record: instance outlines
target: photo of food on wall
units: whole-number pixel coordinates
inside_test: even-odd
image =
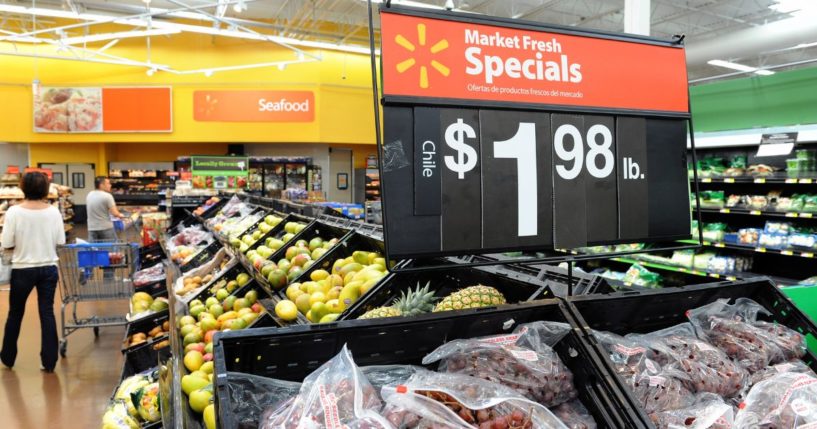
[[[103,116],[102,109],[102,97],[100,88],[48,88],[43,90],[41,94],[35,95],[34,106],[34,124],[35,132],[69,132],[86,133],[101,132]]]

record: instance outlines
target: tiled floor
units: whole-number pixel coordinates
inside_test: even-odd
[[[45,374],[40,371],[40,333],[36,292],[32,292],[28,300],[18,347],[18,358],[12,371],[0,367],[0,428],[8,429],[61,428],[95,428],[101,426],[101,418],[108,400],[118,382],[123,364],[120,349],[125,330],[124,326],[101,328],[99,337],[95,339],[91,329],[78,330],[68,337],[67,357],[59,361],[53,374]],[[111,301],[102,303],[81,303],[78,308],[79,317],[94,315],[124,315],[127,311],[127,301]],[[8,285],[0,286],[0,339],[2,334],[8,312]],[[61,327],[59,314],[61,302],[58,293],[55,304],[58,331]]]
[[[95,339],[92,330],[86,329],[75,332],[68,337],[67,357],[59,361],[53,374],[44,374],[39,370],[40,332],[36,296],[35,292],[29,297],[18,347],[18,358],[13,370],[0,369],[0,428],[86,428],[99,427],[106,403],[118,381],[123,364],[120,348],[124,333],[124,327],[101,328],[99,338]],[[95,303],[80,304],[80,312],[84,314],[124,314],[127,310],[127,303],[114,302],[99,305]],[[8,292],[0,292],[0,319],[4,325],[8,309]],[[54,313],[58,314],[60,303],[56,302]]]

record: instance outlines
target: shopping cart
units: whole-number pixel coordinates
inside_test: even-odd
[[[77,317],[77,304],[81,302],[124,300],[128,300],[134,292],[132,277],[135,271],[139,269],[139,251],[137,243],[107,242],[105,243],[90,243],[70,244],[58,247],[61,298],[62,302],[61,311],[62,334],[60,342],[60,354],[65,358],[67,347],[67,337],[77,330],[84,328],[93,328],[94,335],[98,336],[100,327],[125,325],[128,321],[122,316],[108,316],[104,317],[94,316],[83,318]],[[66,323],[66,309],[69,305],[73,305],[73,320]]]

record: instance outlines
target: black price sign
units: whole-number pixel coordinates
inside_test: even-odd
[[[416,16],[402,8],[396,13],[380,11],[383,23],[384,129],[381,164],[387,250],[391,258],[578,247],[587,245],[687,238],[691,234],[686,154],[686,80],[682,49],[668,44],[624,42],[597,36],[548,33],[479,23],[455,14],[453,23],[426,12]],[[584,51],[595,44],[621,55],[624,60],[655,50],[680,70],[658,77],[637,70],[645,87],[623,88],[632,92],[633,100],[596,88],[600,82],[616,83],[617,72],[592,68],[596,63]],[[534,51],[560,48],[562,69],[573,71],[567,81],[552,83],[533,72],[541,65],[514,57],[514,46]],[[424,58],[405,57],[405,50],[415,53],[427,42],[420,38],[416,44],[406,38],[413,28],[423,32],[433,54],[450,51],[463,52],[467,61],[456,57],[436,59],[420,69],[418,85],[412,86],[403,74]],[[482,37],[478,34],[491,34],[503,40],[501,47]],[[472,61],[477,52],[487,54],[479,68]],[[551,65],[541,51],[535,55],[545,69]],[[656,94],[649,94],[658,81],[669,84]],[[548,86],[570,89],[574,91],[537,89]],[[533,42],[552,37],[552,45]],[[658,99],[670,90],[671,100]],[[536,82],[518,82],[527,75]],[[564,51],[576,53],[569,62]],[[438,72],[439,84],[430,78]],[[519,98],[507,95],[518,90]]]

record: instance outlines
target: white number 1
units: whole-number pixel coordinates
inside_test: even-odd
[[[516,159],[518,172],[518,236],[536,236],[538,232],[538,185],[536,155],[536,131],[534,123],[520,123],[517,133],[511,138],[507,140],[494,142],[494,158]]]

